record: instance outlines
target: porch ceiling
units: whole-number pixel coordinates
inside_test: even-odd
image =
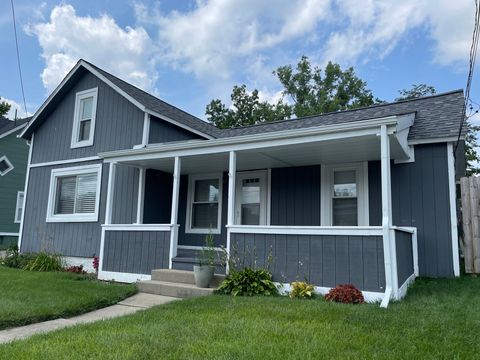
[[[322,164],[344,163],[376,160],[380,160],[380,138],[375,135],[365,135],[357,137],[315,142],[294,144],[257,149],[253,149],[237,151],[237,171],[247,170],[282,167]],[[181,174],[215,172],[228,170],[228,151],[209,154],[182,156]],[[162,158],[158,159],[152,159],[125,161],[121,161],[121,163],[172,172],[174,163],[173,158]],[[392,159],[404,157],[404,154],[395,136],[391,134],[391,155]]]

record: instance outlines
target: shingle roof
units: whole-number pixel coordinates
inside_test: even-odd
[[[452,137],[457,136],[462,118],[464,98],[462,89],[450,92],[421,98],[389,103],[385,103],[362,108],[294,119],[223,130],[220,137],[230,137],[304,128],[351,122],[397,115],[401,115],[416,112],[414,123],[409,134],[409,140],[415,140]]]
[[[210,124],[176,107],[167,103],[152,95],[132,85],[86,61],[85,62],[87,63],[130,96],[150,110],[152,110],[168,117],[202,133],[209,135],[215,138],[220,136],[221,130]]]
[[[4,118],[0,118],[0,135],[1,135],[16,128],[17,127],[26,123],[32,118],[30,117],[22,119],[17,119],[16,121],[12,121]]]

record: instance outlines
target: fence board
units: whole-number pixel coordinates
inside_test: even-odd
[[[465,177],[460,180],[461,192],[463,234],[462,245],[465,263],[465,272],[470,274],[475,273],[480,273],[480,193],[480,177]]]

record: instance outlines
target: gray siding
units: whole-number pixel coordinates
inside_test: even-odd
[[[170,231],[105,231],[104,249],[103,270],[107,271],[140,274],[150,274],[153,269],[169,268],[169,255]]]
[[[199,139],[204,139],[188,131],[157,118],[152,115],[150,124],[149,143],[162,143],[166,142],[186,140]]]
[[[400,287],[414,272],[413,260],[412,243],[412,234],[406,232],[395,230],[396,249],[397,267],[397,273],[398,283]]]
[[[139,170],[136,168],[124,165],[117,165],[114,192],[112,212],[112,223],[117,224],[131,224],[136,222],[137,210],[138,190]]]
[[[94,156],[100,152],[130,148],[141,143],[143,130],[144,116],[143,112],[91,73],[87,72],[79,80],[68,92],[49,117],[35,132],[34,146],[32,157],[32,163],[44,162]],[[71,149],[71,142],[76,92],[98,87],[98,95],[94,142],[93,146]]]
[[[352,283],[361,290],[383,292],[385,287],[385,280],[382,236],[357,236],[287,235],[253,234],[232,234],[232,254],[237,260],[238,267],[253,266],[263,267],[269,265],[268,256],[274,257],[271,267],[274,280],[281,282],[289,282],[297,280],[305,280],[318,286],[333,287],[339,284]]]
[[[271,172],[271,225],[309,226],[320,226],[320,165],[311,166],[280,168],[274,168]]]

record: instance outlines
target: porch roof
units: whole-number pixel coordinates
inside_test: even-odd
[[[270,167],[281,167],[376,160],[380,160],[380,144],[379,133],[381,124],[387,126],[391,147],[391,159],[406,160],[410,157],[410,148],[407,142],[409,129],[413,123],[414,114],[404,115],[358,121],[353,123],[335,124],[319,127],[284,131],[272,133],[239,136],[234,138],[227,138],[207,140],[198,140],[149,145],[142,148],[108,152],[99,154],[107,162],[116,162],[134,166],[139,166],[168,171],[173,171],[173,157],[182,157],[182,173],[215,171],[228,169],[228,153],[235,150],[238,154],[237,169],[242,170]]]

